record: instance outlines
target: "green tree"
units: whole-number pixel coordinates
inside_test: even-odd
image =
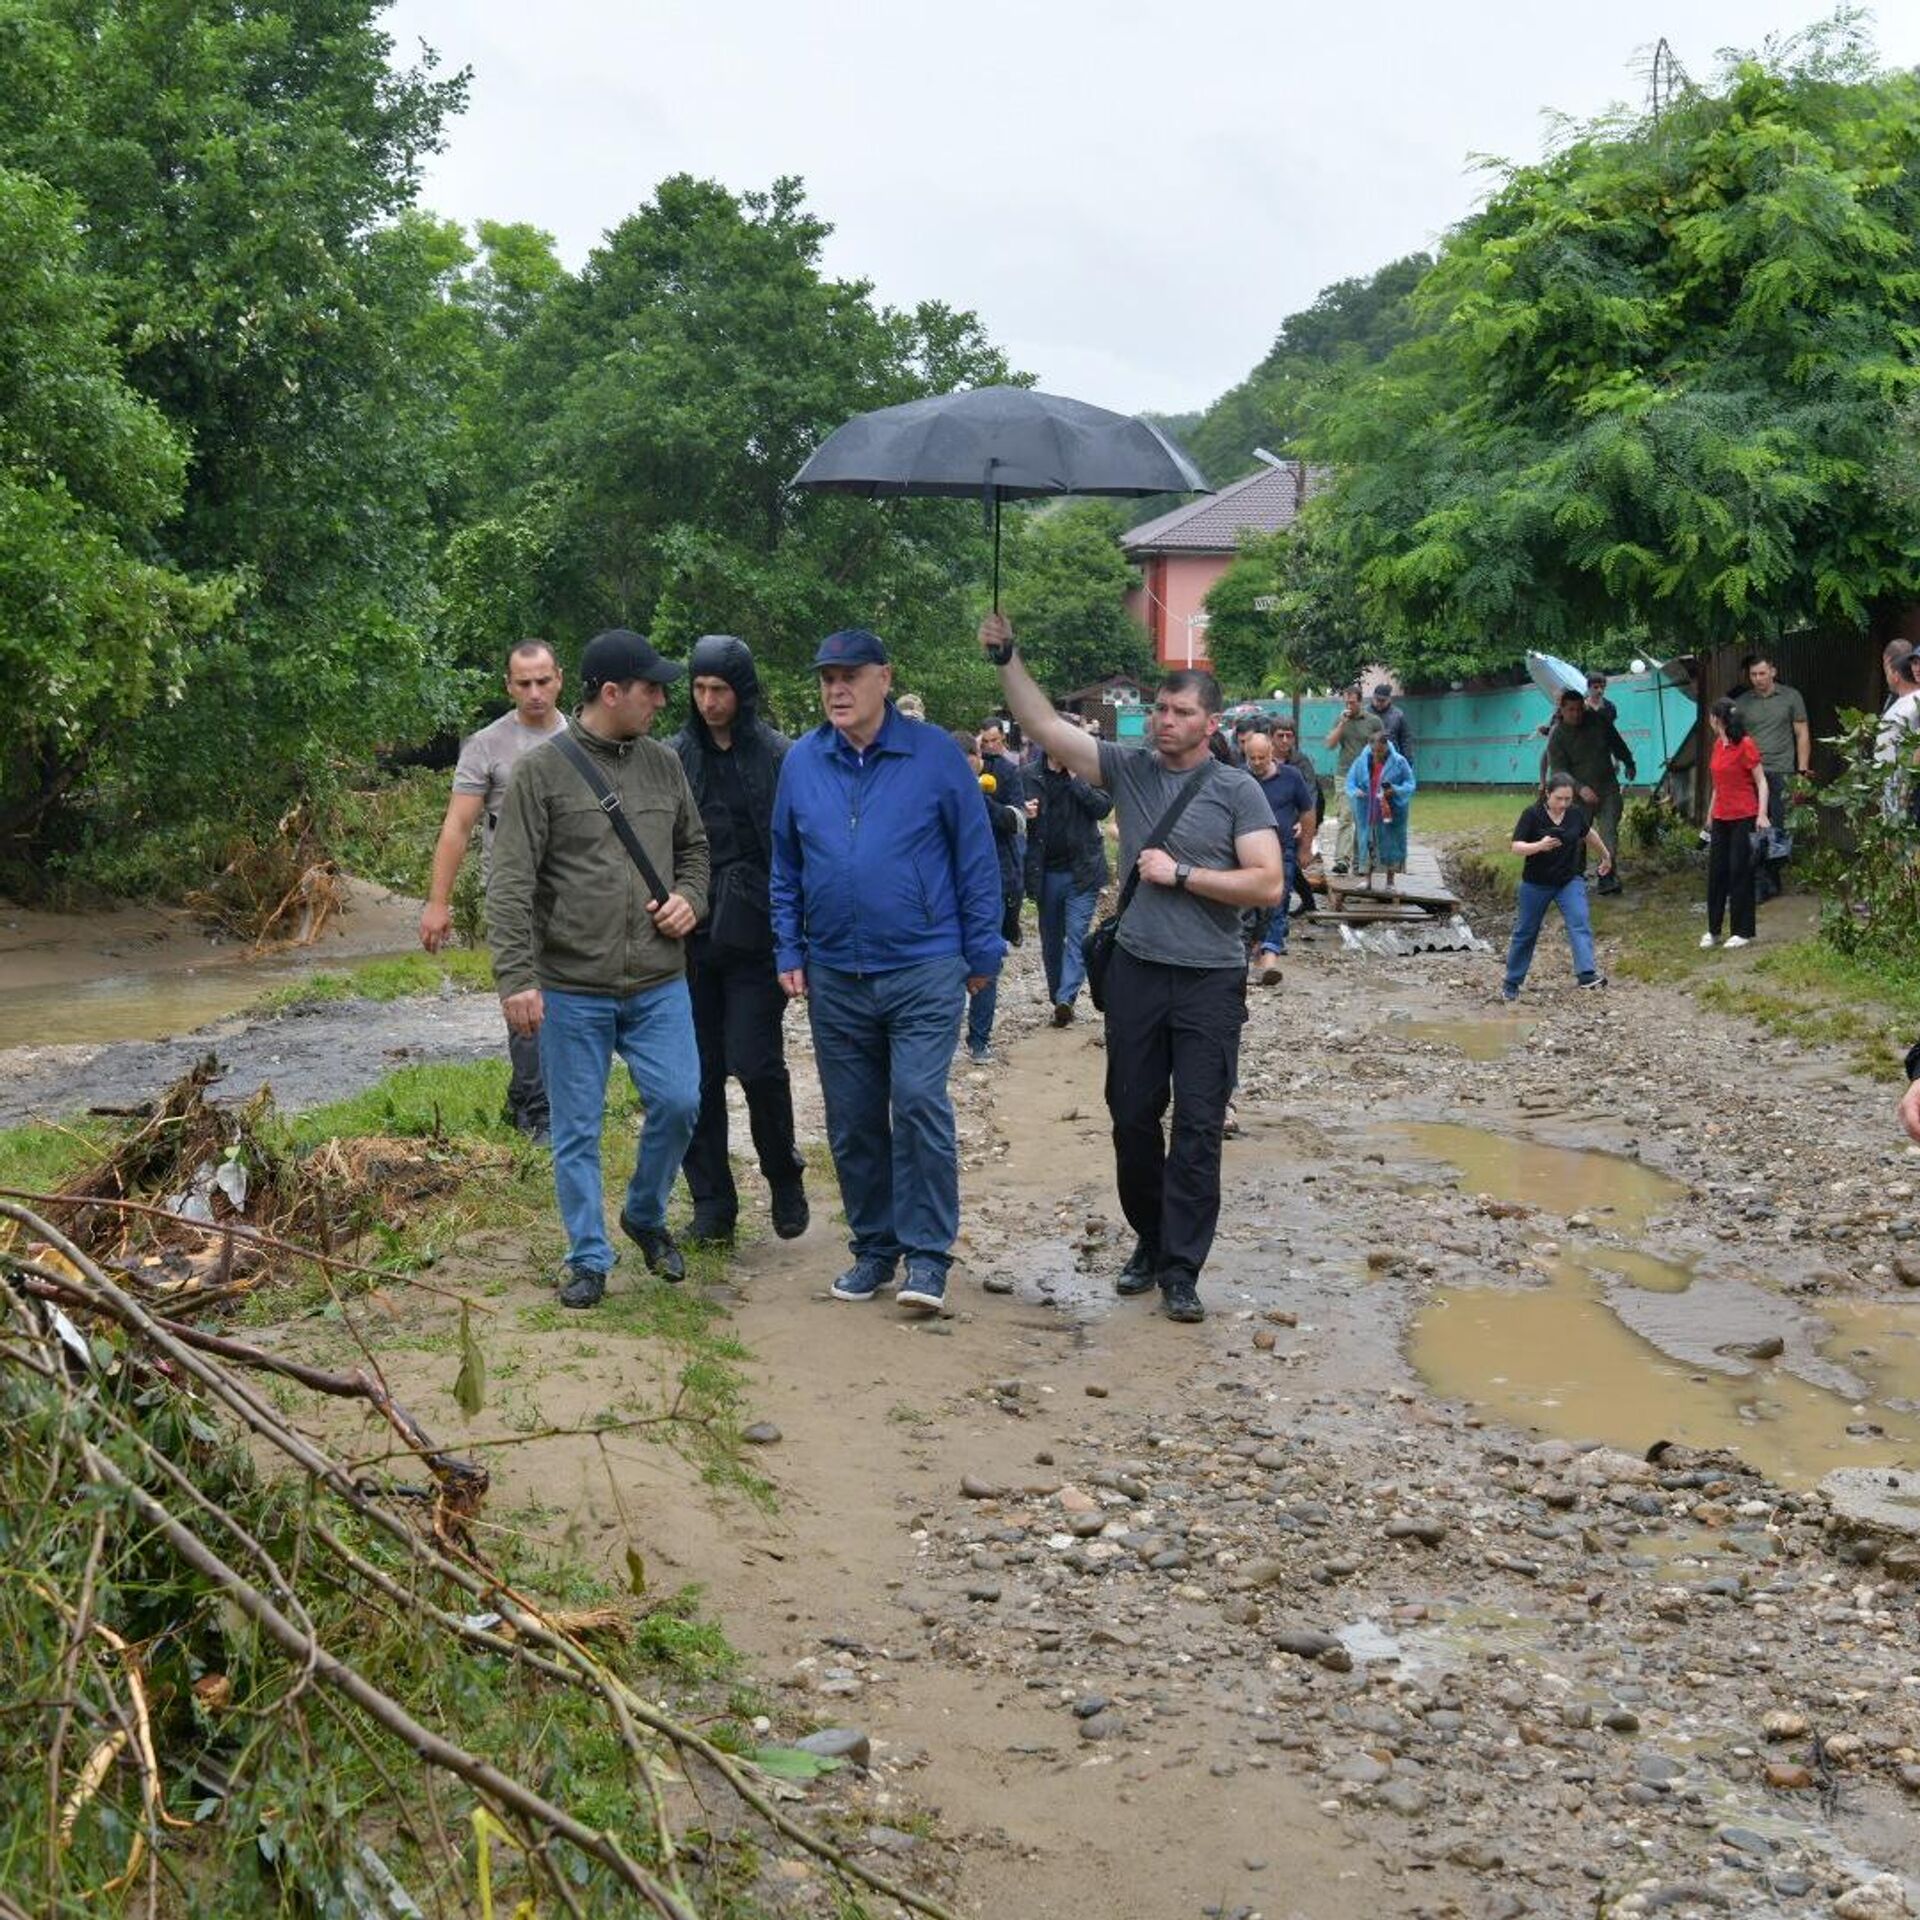
[[[830,229],[807,209],[798,180],[743,195],[684,175],[669,179],[593,253],[580,274],[545,293],[502,370],[497,457],[515,476],[497,511],[455,537],[448,576],[465,653],[485,656],[530,627],[571,642],[612,623],[646,630],[672,650],[709,631],[735,631],[754,643],[777,703],[797,722],[815,711],[807,662],[821,634],[848,623],[875,626],[893,645],[903,685],[942,682],[969,651],[969,599],[986,566],[977,508],[911,499],[885,503],[795,491],[790,480],[817,442],[852,414],[933,392],[1010,378],[973,316],[932,304],[906,314],[875,306],[866,283],[828,278],[819,258]],[[525,568],[522,592],[493,600],[488,588]],[[979,669],[967,661],[955,685],[975,685]]]
[[[1507,169],[1486,208],[1452,234],[1413,299],[1427,330],[1377,368],[1349,371],[1314,426],[1309,450],[1339,465],[1342,485],[1315,517],[1330,556],[1415,670],[1444,675],[1509,667],[1525,644],[1573,647],[1610,630],[1649,631],[1664,652],[1808,625],[1855,634],[1920,595],[1920,527],[1910,486],[1920,365],[1920,78],[1876,71],[1856,21],[1844,16],[1764,55],[1731,58],[1714,89],[1690,92],[1657,118],[1612,118],[1583,129],[1540,165]]]
[[[1306,524],[1272,534],[1247,536],[1235,558],[1207,595],[1209,654],[1225,689],[1235,698],[1265,696],[1277,686],[1335,685],[1348,683],[1368,661],[1379,657],[1379,643],[1350,591],[1350,583]]]
[[[1369,276],[1344,279],[1322,290],[1310,306],[1284,319],[1270,351],[1243,381],[1221,396],[1181,438],[1209,478],[1220,484],[1253,468],[1256,446],[1278,451],[1291,448],[1308,426],[1328,380],[1338,368],[1377,363],[1412,336],[1417,322],[1408,297],[1432,261],[1420,252],[1389,263]]]
[[[164,559],[192,577],[228,577],[242,589],[231,613],[183,651],[166,693],[168,723],[124,729],[95,764],[102,825],[116,838],[198,818],[211,828],[270,813],[286,794],[325,777],[335,757],[382,737],[417,737],[455,704],[433,637],[429,566],[436,540],[435,502],[450,485],[452,372],[419,352],[445,267],[440,235],[407,221],[421,163],[464,96],[464,78],[394,71],[374,0],[243,0],[216,9],[161,0],[11,0],[0,27],[8,85],[0,99],[0,162],[34,173],[75,197],[87,265],[99,276],[129,383],[152,402],[189,450],[182,511],[163,534]]]
[[[61,802],[115,729],[133,720],[178,681],[188,648],[230,604],[231,587],[218,579],[196,584],[152,555],[181,502],[187,452],[155,407],[128,388],[109,335],[98,285],[81,263],[77,206],[39,180],[0,167],[0,352],[0,668],[13,691],[0,765],[0,853],[10,868],[32,859],[42,821]]]
[[[1125,516],[1112,501],[1087,499],[1008,515],[1002,605],[1013,621],[1029,666],[1042,686],[1056,697],[1115,673],[1146,674],[1151,666],[1151,650],[1141,627],[1124,611],[1124,596],[1138,579],[1118,544]]]

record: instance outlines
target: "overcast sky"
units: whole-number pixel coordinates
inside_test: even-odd
[[[1810,0],[1620,0],[1589,7],[1525,0],[977,0],[935,6],[916,0],[401,0],[386,18],[403,61],[423,42],[473,73],[471,104],[428,174],[426,203],[444,216],[526,221],[553,232],[572,267],[665,176],[685,170],[742,191],[798,173],[815,212],[835,227],[825,263],[834,274],[870,279],[889,305],[936,299],[977,311],[994,339],[1047,389],[1129,411],[1198,409],[1240,378],[1269,346],[1280,321],[1327,285],[1434,243],[1485,191],[1472,157],[1537,158],[1557,113],[1582,118],[1646,96],[1646,61],[1662,34],[1690,74],[1709,78],[1721,49],[1800,29],[1818,13]],[[1885,62],[1920,64],[1920,6],[1883,7],[1875,30]]]

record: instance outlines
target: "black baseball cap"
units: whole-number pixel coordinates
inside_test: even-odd
[[[584,693],[590,699],[602,685],[642,680],[665,686],[679,680],[685,672],[685,664],[663,658],[644,636],[622,627],[597,633],[582,652],[580,669]]]
[[[877,635],[867,629],[843,629],[827,636],[819,643],[813,663],[816,669],[832,666],[850,667],[874,664],[890,664],[890,658],[884,644]]]

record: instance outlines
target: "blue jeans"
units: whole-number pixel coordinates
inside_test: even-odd
[[[993,976],[983,989],[968,994],[966,1026],[966,1040],[970,1051],[980,1051],[989,1046],[997,1008],[998,976]]]
[[[1517,912],[1506,963],[1505,989],[1517,993],[1528,974],[1536,945],[1549,905],[1558,904],[1571,946],[1576,977],[1583,980],[1595,974],[1595,957],[1588,899],[1584,881],[1577,876],[1559,888],[1521,880],[1518,887]]]
[[[607,1272],[616,1258],[605,1231],[601,1151],[606,1088],[613,1055],[625,1060],[645,1111],[638,1150],[622,1214],[638,1227],[664,1227],[668,1197],[700,1112],[700,1065],[687,985],[678,978],[623,999],[547,989],[543,993],[544,1016],[539,1032],[541,1064],[548,1095],[557,1204],[568,1239],[568,1264],[583,1270]]]
[[[1279,903],[1266,917],[1258,945],[1261,951],[1284,952],[1289,928],[1289,906],[1297,881],[1298,870],[1295,847],[1284,831],[1282,837],[1286,884]]]
[[[1044,970],[1051,1003],[1073,1005],[1084,982],[1084,964],[1082,948],[1101,889],[1077,888],[1071,870],[1043,870],[1038,905],[1038,920]]]
[[[959,1219],[957,1143],[947,1078],[966,999],[967,962],[957,955],[878,974],[857,975],[813,965],[807,969],[808,1004],[831,1147],[855,1257],[948,1268]]]

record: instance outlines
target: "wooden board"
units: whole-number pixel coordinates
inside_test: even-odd
[[[1390,888],[1382,877],[1371,889],[1353,875],[1328,875],[1327,894],[1330,905],[1337,911],[1350,904],[1375,903],[1413,907],[1426,914],[1449,914],[1459,909],[1459,899],[1445,888],[1419,885],[1400,878]]]

